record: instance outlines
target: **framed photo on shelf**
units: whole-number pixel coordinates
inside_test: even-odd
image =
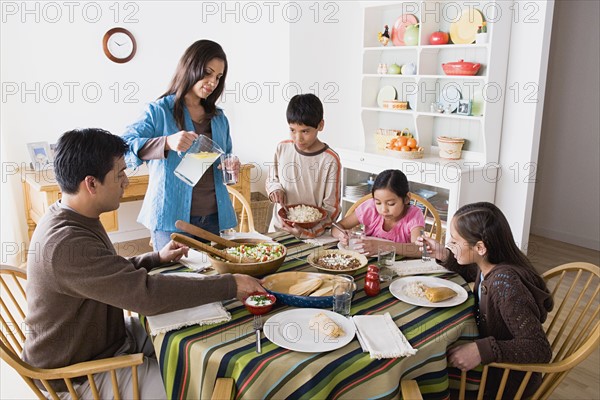
[[[471,101],[469,100],[459,100],[458,105],[456,112],[459,115],[465,115],[467,116],[471,114]]]
[[[27,145],[31,160],[31,163],[34,169],[37,171],[52,165],[53,159],[52,153],[49,144],[46,142],[37,142],[33,143],[28,143]]]

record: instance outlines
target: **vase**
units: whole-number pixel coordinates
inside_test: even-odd
[[[489,39],[488,37],[488,33],[487,32],[485,33],[477,33],[476,36],[476,43],[479,44],[487,44]]]

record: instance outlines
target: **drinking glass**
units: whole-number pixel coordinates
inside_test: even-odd
[[[393,264],[395,260],[395,249],[394,245],[378,245],[378,264],[380,269],[379,274],[381,281],[388,281],[392,279],[395,272],[390,268]]]
[[[351,231],[350,233],[349,231],[348,248],[351,250],[358,251],[359,253],[362,248],[362,242],[365,236],[364,232],[362,231]]]
[[[174,172],[176,176],[190,186],[195,186],[203,175],[224,152],[216,143],[206,136],[200,135],[193,143],[189,150],[184,153],[179,152],[179,156],[183,158],[177,167]]]
[[[224,185],[235,185],[238,181],[239,169],[238,165],[239,161],[238,157],[230,153],[220,155],[223,180]]]
[[[347,317],[350,315],[351,301],[354,288],[354,280],[352,276],[344,274],[339,274],[334,277],[333,296],[333,311]]]

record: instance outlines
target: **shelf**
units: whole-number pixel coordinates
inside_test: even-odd
[[[448,50],[454,50],[480,48],[487,48],[490,44],[479,44],[473,43],[471,44],[457,44],[435,45],[421,45],[420,47],[422,51],[427,51]]]
[[[424,112],[417,112],[416,115],[418,117],[423,116],[439,118],[461,119],[468,120],[472,120],[479,121],[484,117],[480,116],[472,116],[453,114],[438,113]]]
[[[406,79],[415,80],[418,78],[414,75],[410,75],[394,74],[363,74],[363,77],[374,78],[380,78],[385,79],[389,78],[396,79]]]
[[[391,45],[393,46],[377,47],[378,46],[372,47],[364,47],[363,50],[366,51],[405,51],[409,50],[412,51],[416,50],[420,47],[418,46],[395,46]]]
[[[362,110],[366,111],[379,112],[389,113],[398,114],[408,114],[412,115],[416,112],[413,110],[398,110],[382,108],[374,107],[362,107]]]
[[[484,81],[488,78],[486,76],[472,75],[419,75],[417,80],[432,79],[437,79],[435,80],[443,79],[447,79],[455,81],[462,80],[475,80]]]

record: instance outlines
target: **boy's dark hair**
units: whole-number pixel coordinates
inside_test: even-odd
[[[408,180],[406,176],[402,171],[394,169],[389,169],[381,172],[376,178],[373,185],[372,189],[372,193],[373,197],[376,190],[383,189],[387,189],[391,191],[401,198],[406,201],[407,196],[409,191],[409,185]]]
[[[55,152],[54,167],[56,178],[62,192],[69,194],[76,194],[79,189],[79,184],[88,176],[92,176],[103,183],[107,174],[114,166],[114,159],[123,156],[129,147],[122,138],[102,129],[96,128],[88,128],[86,129],[77,129],[66,132],[59,138]]]
[[[188,47],[180,59],[174,75],[168,89],[160,98],[170,95],[175,95],[174,116],[178,128],[183,130],[185,129],[184,118],[185,96],[198,81],[202,80],[205,76],[207,63],[214,59],[221,59],[225,64],[223,74],[217,85],[212,92],[206,99],[202,99],[201,103],[206,113],[204,118],[209,119],[213,117],[216,113],[216,102],[224,90],[225,82],[228,70],[228,64],[226,54],[220,45],[213,41],[204,39],[197,41]]]
[[[323,106],[319,98],[313,94],[298,94],[291,99],[288,105],[286,115],[288,123],[289,124],[295,123],[317,128],[319,124],[323,119]]]

